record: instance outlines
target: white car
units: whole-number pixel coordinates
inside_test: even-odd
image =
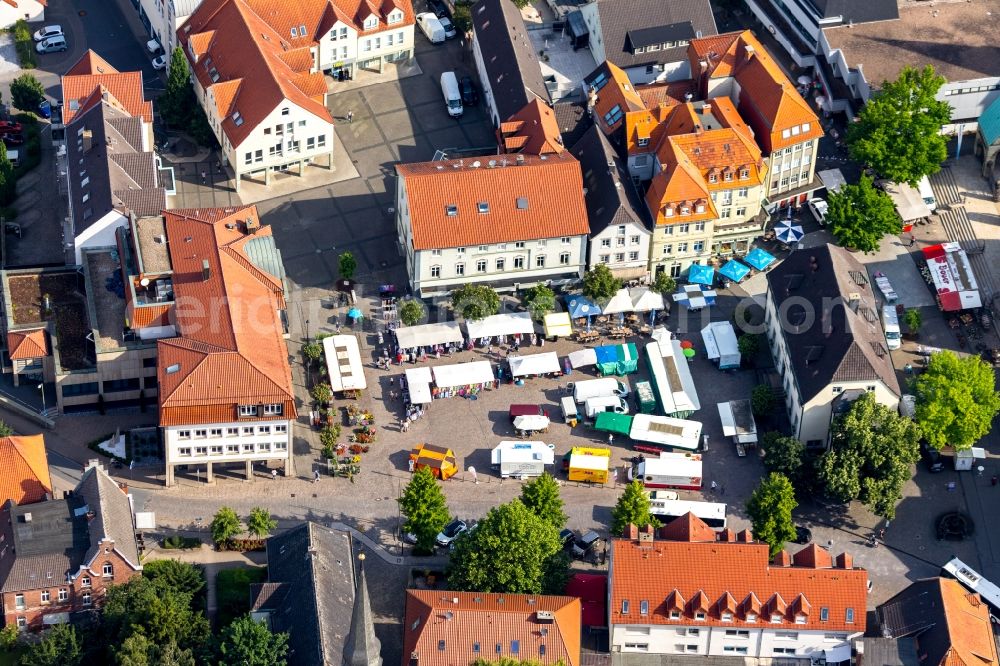
[[[449,18],[445,16],[446,17],[438,17],[438,20],[441,24],[445,31],[445,35],[446,39],[451,39],[457,37],[457,31],[452,22]]]
[[[828,203],[824,200],[820,198],[812,198],[808,200],[808,206],[812,214],[821,226],[825,226],[826,222],[826,218],[828,211]]]
[[[63,35],[62,29],[60,25],[48,25],[50,26],[45,26],[38,30],[32,35],[35,42],[39,42],[51,37]]]
[[[147,49],[151,54],[155,54],[161,51],[161,47],[158,41],[154,39],[150,39],[146,44]]]
[[[158,71],[166,68],[167,62],[166,54],[161,54],[152,60],[152,65],[154,69]]]
[[[52,36],[36,44],[36,51],[41,54],[66,51],[68,47],[65,37],[62,35]]]

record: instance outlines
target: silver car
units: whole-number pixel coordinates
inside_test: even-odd
[[[64,35],[60,25],[49,25],[41,28],[32,35],[35,42],[40,42],[49,38]]]

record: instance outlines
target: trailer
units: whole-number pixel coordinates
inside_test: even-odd
[[[514,441],[501,441],[492,451],[491,459],[492,467],[497,470],[502,478],[525,478],[541,476],[545,471],[545,466],[554,464],[554,452],[550,445],[537,441],[524,442]]]
[[[700,441],[702,430],[702,424],[698,422],[667,417],[640,414],[633,416],[631,429],[629,435],[633,441],[651,445],[657,449],[661,447],[678,448],[693,451],[697,449]],[[635,449],[650,451],[637,445]]]
[[[658,458],[648,458],[639,462],[630,473],[630,477],[634,476],[647,488],[670,488],[694,490],[699,490],[702,485],[702,456],[697,454],[683,453],[661,453]]]
[[[611,450],[604,448],[582,447],[575,447],[564,457],[564,464],[567,468],[569,480],[604,484],[608,481],[610,474]]]
[[[739,369],[741,362],[741,357],[735,332],[731,323],[727,322],[713,322],[701,330],[702,336],[708,358],[717,364],[720,370]]]
[[[656,397],[650,382],[638,382],[635,387],[637,408],[639,412],[643,414],[653,414],[656,409]]]
[[[650,342],[646,346],[647,362],[650,372],[653,387],[665,415],[677,418],[686,418],[700,408],[700,403],[688,363],[677,339]]]
[[[723,503],[718,503],[698,501],[689,501],[677,499],[660,499],[656,497],[650,497],[650,513],[660,519],[664,524],[668,524],[674,520],[690,513],[702,520],[710,527],[717,529],[723,529],[727,527],[727,505]]]
[[[746,446],[755,447],[758,440],[756,424],[753,415],[750,400],[737,400],[717,403],[724,436],[731,437],[736,446],[738,455],[742,457],[746,455]]]

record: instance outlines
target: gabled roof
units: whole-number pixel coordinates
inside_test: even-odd
[[[509,118],[533,99],[537,98],[548,104],[550,99],[540,68],[536,53],[529,38],[520,10],[508,0],[480,0],[471,9],[474,36],[483,59],[487,79],[484,83],[492,93],[494,103],[500,119]]]
[[[614,539],[611,544],[611,624],[670,625],[696,623],[694,612],[707,613],[697,624],[744,628],[759,627],[764,618],[752,618],[748,614],[781,615],[781,621],[769,627],[802,630],[864,632],[866,618],[867,572],[863,570],[800,564],[781,566],[768,563],[769,548],[766,543],[751,542],[748,534],[742,540],[726,542],[710,539],[713,531],[699,519],[688,513],[686,528],[672,531],[673,522],[659,532],[671,539],[647,541]],[[681,618],[670,618],[670,610],[681,610]],[[642,601],[648,603],[648,613],[641,615]],[[732,613],[732,617],[723,622],[722,612]],[[796,615],[804,616],[804,623],[796,622]]]
[[[63,122],[69,125],[83,104],[97,91],[99,95],[105,95],[131,116],[142,117],[148,124],[153,122],[152,102],[144,100],[142,76],[141,71],[120,72],[95,53],[89,50],[62,76],[63,112]]]
[[[332,118],[324,103],[325,85],[322,72],[311,72],[313,60],[305,57],[305,50],[314,46],[328,4],[327,0],[304,0],[300,2],[278,2],[274,0],[205,0],[176,33],[189,59],[191,69],[201,85],[214,96],[220,113],[222,129],[233,146],[239,146],[258,124],[276,108],[286,102],[293,103],[324,121],[332,123]],[[405,20],[413,21],[411,10]],[[305,27],[305,36],[299,33]]]
[[[606,61],[584,78],[584,88],[588,94],[594,96],[593,116],[606,134],[611,135],[621,127],[621,121],[625,113],[644,110],[646,106],[625,72],[612,63]]]
[[[579,160],[586,192],[585,197],[592,236],[613,225],[636,224],[648,229],[648,218],[642,198],[628,174],[627,170],[607,139],[597,126],[592,126],[580,141],[571,148],[570,152]]]
[[[786,319],[780,327],[788,349],[803,405],[833,383],[855,381],[880,381],[896,396],[902,395],[885,342],[873,290],[864,267],[845,249],[830,244],[794,251],[779,265],[767,273],[768,289],[778,311],[783,312]],[[783,308],[781,304],[790,299],[801,302],[808,301],[815,317],[807,316],[802,306]],[[808,328],[800,324],[810,323]]]
[[[158,376],[161,426],[233,420],[238,404],[283,403],[285,418],[295,418],[295,408],[283,328],[278,311],[284,308],[282,280],[254,264],[245,248],[251,240],[272,238],[269,225],[248,233],[246,219],[259,225],[259,216],[254,205],[226,209],[174,210],[165,212],[175,300],[201,304],[201,308],[185,308],[175,311],[179,337],[159,340]],[[240,303],[254,303],[253,308],[235,306],[237,296]],[[203,260],[208,262],[207,280],[203,270]]]
[[[557,155],[541,156],[525,155],[475,158],[396,165],[397,172],[404,181],[408,200],[414,250],[472,246],[589,234],[579,162],[566,152]],[[479,212],[481,202],[488,212]]]
[[[579,598],[562,596],[465,592],[448,592],[444,594],[435,590],[408,590],[404,623],[403,652],[405,663],[411,654],[418,653],[420,666],[449,666],[468,663],[493,655],[514,656],[519,659],[546,665],[562,662],[567,666],[578,666],[581,662],[580,648],[582,606]]]
[[[76,487],[75,493],[82,498],[93,517],[89,521],[87,526],[90,544],[84,559],[84,566],[94,567],[96,558],[103,553],[102,547],[106,541],[113,541],[115,551],[136,570],[141,569],[135,533],[131,502],[121,487],[99,465],[92,465],[84,473]]]
[[[52,484],[46,455],[43,434],[28,436],[12,436],[0,438],[0,502],[12,500],[21,505],[42,501],[52,494]]]
[[[915,582],[891,599],[878,607],[877,614],[884,635],[891,638],[916,637],[918,660],[927,666],[995,666],[1000,663],[991,624],[989,608],[977,594],[968,591],[958,581],[947,578],[929,578]]]
[[[620,67],[627,68],[684,61],[687,42],[699,36],[716,35],[717,28],[709,0],[598,0],[597,5],[601,32],[607,60]],[[635,53],[636,47],[645,48],[643,53]],[[648,50],[648,46],[657,46],[655,51]]]
[[[654,175],[646,195],[646,202],[654,223],[654,227],[669,224],[687,223],[713,219],[719,215],[711,198],[708,186],[698,168],[680,147],[675,138],[667,136],[664,140],[658,153],[663,169]],[[673,215],[668,215],[664,208],[668,203],[673,211]],[[685,206],[690,210],[686,215],[681,212]],[[700,205],[702,210],[698,211]]]
[[[502,150],[509,153],[523,153],[536,155],[558,153],[565,150],[554,110],[536,97],[501,125],[498,131],[499,142]]]
[[[43,328],[30,329],[7,332],[7,346],[9,358],[13,360],[38,358],[48,356],[50,352],[47,331]]]

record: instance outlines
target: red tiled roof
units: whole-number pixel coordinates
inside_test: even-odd
[[[792,629],[865,632],[868,574],[865,570],[795,565],[786,568],[768,563],[768,544],[744,542],[658,540],[643,543],[616,538],[611,545],[611,597],[610,620],[612,624],[695,624],[694,610],[706,611],[706,618],[696,623],[714,626],[753,627],[766,623],[771,628],[786,626]],[[753,622],[748,621],[747,611],[762,602],[764,612]],[[722,621],[720,609],[736,603],[732,621]],[[669,609],[684,605],[681,619],[669,619]],[[640,616],[640,601],[648,601],[649,615]],[[782,623],[772,624],[769,616],[773,613],[782,614]],[[700,526],[691,531],[703,538],[708,534]],[[853,609],[854,622],[847,622],[847,609]],[[827,608],[827,619],[823,620],[818,609]],[[797,623],[795,613],[804,616],[804,623]],[[623,601],[628,601],[628,613],[623,613]],[[702,522],[692,516],[689,521]]]
[[[568,666],[578,666],[580,662],[581,618],[581,603],[579,598],[562,596],[482,593],[428,590],[407,590],[402,666],[411,664],[411,656],[416,652],[420,666],[452,666],[471,663],[479,658],[490,659],[509,657],[546,665],[561,662]],[[552,621],[538,619],[538,612],[552,612]],[[544,655],[539,648],[544,645]]]
[[[646,203],[656,226],[695,222],[717,218],[718,214],[703,176],[697,167],[680,147],[674,137],[666,137],[658,153],[658,158],[664,166],[663,170],[654,175],[646,195]],[[673,215],[667,215],[665,209],[668,204],[673,211]],[[689,213],[683,215],[682,211],[685,207],[689,209]],[[702,211],[698,212],[698,206],[702,206]]]
[[[68,125],[73,118],[95,102],[95,94],[98,101],[102,95],[108,95],[108,101],[132,116],[141,116],[146,122],[153,123],[152,103],[144,99],[142,76],[140,71],[120,72],[92,51],[87,51],[62,78],[63,108],[63,122]]]
[[[951,645],[941,666],[990,666],[1000,663],[996,643],[994,639],[991,624],[989,607],[975,594],[971,593],[956,580],[939,577],[940,590],[944,614],[947,621],[947,630]]]
[[[260,220],[254,205],[240,208],[166,211],[165,216],[173,274],[172,279],[176,302],[188,304],[175,310],[179,337],[158,341],[158,374],[161,425],[177,425],[234,420],[238,404],[284,403],[284,418],[294,418],[295,411],[287,349],[278,312],[284,305],[280,281],[253,265],[243,249],[250,240],[271,235],[270,226],[261,227],[255,234],[245,234],[240,223],[248,219]],[[209,279],[203,279],[203,259],[208,261]]]
[[[173,312],[173,304],[159,304],[139,306],[129,303],[129,323],[130,327],[136,330],[152,326],[161,327],[170,325]]]
[[[10,331],[7,335],[7,343],[8,353],[11,360],[30,359],[44,357],[50,355],[47,332],[43,327],[29,330]]]
[[[500,156],[396,165],[397,172],[404,180],[408,201],[414,250],[472,246],[570,236],[586,235],[589,231],[580,165],[567,151],[557,155],[537,156],[520,154],[516,157]],[[478,203],[488,203],[489,213],[478,213]],[[447,215],[449,205],[458,208],[455,215]]]
[[[619,125],[620,119],[609,125],[605,117],[615,106],[619,106],[623,116],[626,112],[643,110],[645,106],[640,96],[624,71],[612,63],[607,61],[600,66],[606,70],[609,80],[597,93],[597,97],[594,107],[594,116],[595,120],[606,134],[611,134]]]
[[[553,111],[548,105],[536,98],[531,101],[502,124],[498,132],[498,137],[501,148],[507,152],[519,152],[538,155],[543,154],[562,153],[565,149],[562,143],[561,133]]]
[[[52,484],[46,455],[43,434],[29,436],[12,436],[0,438],[0,501],[5,504],[9,500],[13,500],[20,505],[42,501],[52,493]]]

